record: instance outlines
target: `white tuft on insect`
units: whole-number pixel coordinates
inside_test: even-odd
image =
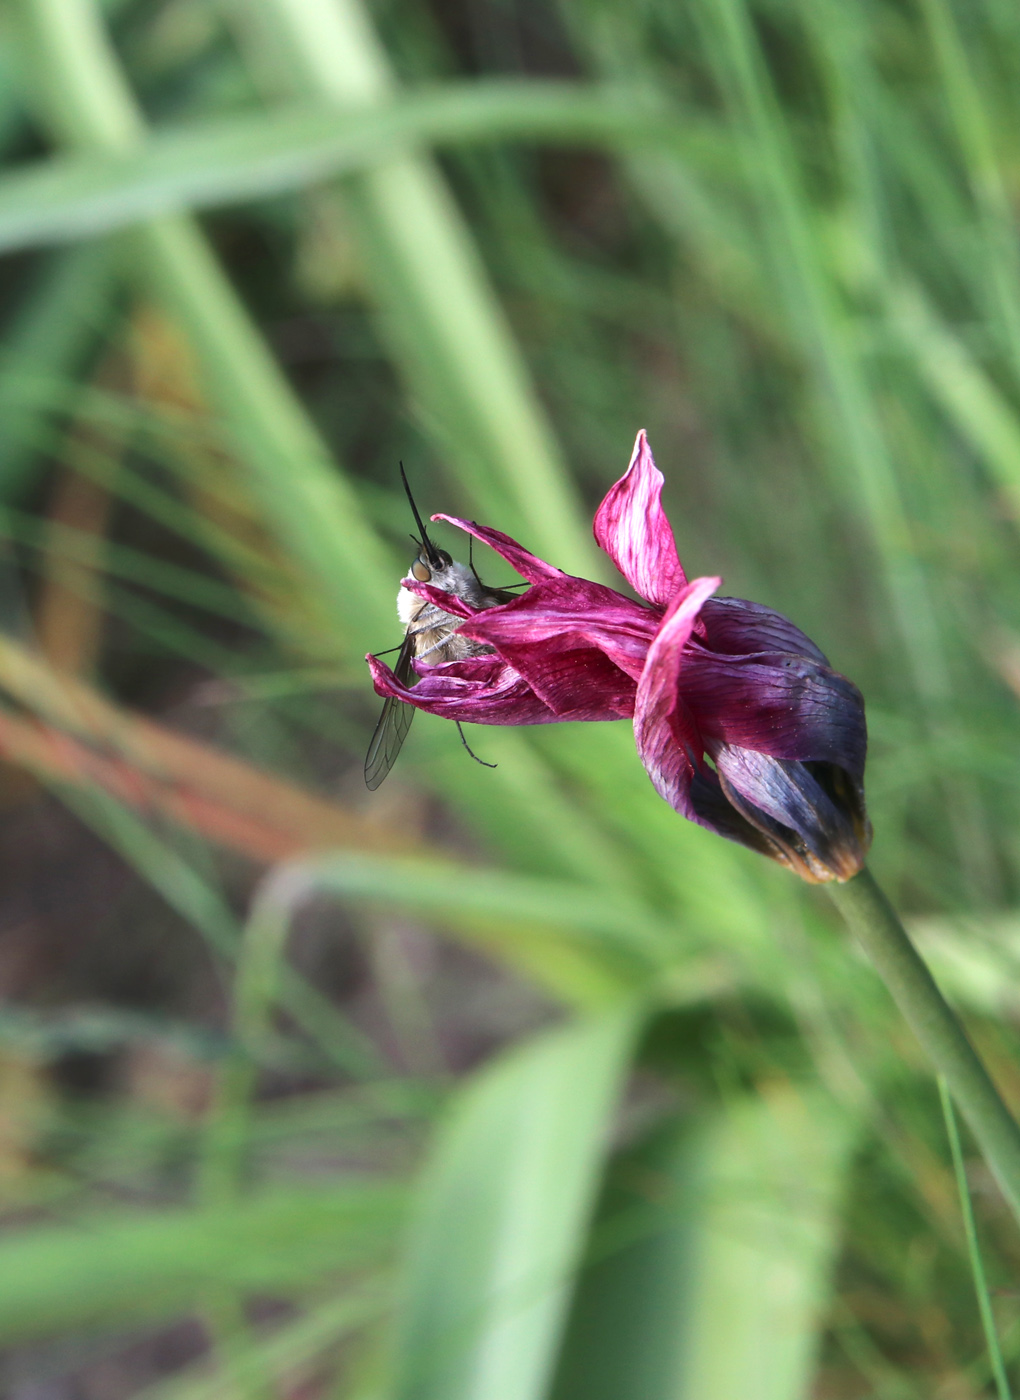
[[[406,631],[393,672],[402,685],[412,686],[418,678],[413,663],[422,660],[435,664],[456,661],[491,652],[492,648],[459,635],[458,629],[463,619],[401,586],[397,596],[397,613]],[[478,611],[507,602],[516,596],[512,591],[484,586],[471,564],[461,564],[430,540],[414,500],[401,463],[401,477],[420,535],[418,555],[412,562],[409,572],[414,579],[464,600]],[[416,709],[395,697],[387,697],[366,755],[365,780],[370,791],[377,789],[391,770],[409,730]],[[481,763],[472,752],[458,723],[461,739],[471,756]]]

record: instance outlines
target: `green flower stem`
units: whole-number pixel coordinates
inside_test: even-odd
[[[867,868],[849,882],[826,886],[838,909],[868,955],[938,1073],[943,1076],[1016,1217],[1020,1221],[1020,1129],[1004,1103],[986,1069],[889,902]]]

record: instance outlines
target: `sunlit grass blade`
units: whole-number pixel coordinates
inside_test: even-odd
[[[637,1012],[618,1009],[595,1020],[583,1021],[540,1037],[491,1064],[455,1095],[439,1134],[414,1213],[394,1346],[393,1377],[386,1394],[397,1400],[542,1400],[553,1370],[573,1274],[581,1254],[605,1144],[605,1136],[637,1024]]]

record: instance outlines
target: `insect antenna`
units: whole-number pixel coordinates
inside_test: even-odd
[[[473,537],[468,535],[469,547],[469,566],[474,577],[480,588],[485,588],[473,563]]]
[[[455,721],[462,744],[468,753],[477,763],[490,769],[495,769],[498,765],[495,763],[489,763],[479,758],[473,751],[467,741],[460,721]]]
[[[402,482],[417,525],[421,533],[421,545],[425,550],[427,558],[435,565],[441,564],[439,553],[428,537],[426,529],[411,492],[403,465],[401,460],[399,467]]]

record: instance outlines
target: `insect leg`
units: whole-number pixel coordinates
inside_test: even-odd
[[[487,762],[479,758],[473,751],[469,745],[464,734],[461,722],[455,721],[456,725],[462,744],[472,758],[481,765],[494,770],[499,765]]]

